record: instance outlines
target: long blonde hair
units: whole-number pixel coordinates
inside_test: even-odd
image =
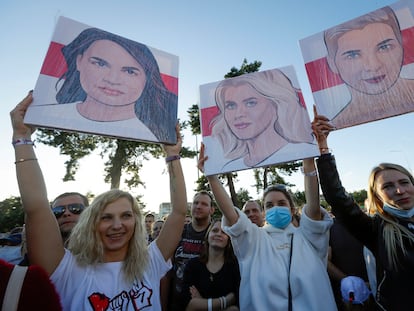
[[[76,225],[73,229],[69,241],[68,248],[76,258],[79,264],[84,265],[94,265],[103,262],[104,255],[103,244],[100,238],[97,228],[103,211],[108,204],[112,203],[121,198],[127,198],[132,206],[133,213],[135,217],[135,226],[134,233],[130,241],[126,257],[123,263],[123,270],[124,276],[127,281],[132,283],[136,279],[141,279],[148,264],[149,257],[143,218],[136,200],[130,193],[116,189],[112,189],[97,196],[89,207],[82,212]]]
[[[225,93],[228,88],[232,86],[249,85],[261,95],[271,101],[274,108],[277,119],[273,125],[274,131],[290,143],[312,143],[314,139],[311,128],[307,126],[308,114],[305,106],[300,100],[299,93],[299,89],[294,88],[290,79],[281,71],[276,69],[266,71],[244,74],[237,77],[226,79],[220,82],[215,91],[215,96],[216,104],[219,109],[218,115],[211,121],[209,126],[212,128],[212,136],[218,139],[222,146],[225,158],[236,158],[244,156],[248,153],[247,144],[245,141],[237,139],[230,129],[225,119]]]
[[[396,170],[407,176],[414,186],[414,178],[410,172],[400,165],[389,163],[382,163],[372,169],[369,179],[368,199],[369,205],[369,210],[376,210],[378,215],[384,220],[384,225],[383,236],[385,244],[387,256],[389,262],[396,271],[398,268],[398,248],[400,248],[403,254],[406,255],[406,248],[403,242],[404,237],[408,238],[411,243],[414,243],[414,234],[412,233],[406,228],[398,223],[394,217],[388,213],[384,211],[383,206],[384,203],[377,194],[377,190],[376,177],[378,173],[387,170]]]

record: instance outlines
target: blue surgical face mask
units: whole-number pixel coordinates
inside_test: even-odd
[[[267,210],[266,213],[266,221],[271,225],[276,228],[283,229],[287,227],[291,221],[292,218],[290,209],[288,207],[280,206],[273,206],[273,207]]]
[[[384,203],[383,206],[384,211],[398,218],[405,219],[411,219],[414,215],[414,208],[412,208],[408,210],[399,209],[393,206]]]

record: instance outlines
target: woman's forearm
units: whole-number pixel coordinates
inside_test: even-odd
[[[315,165],[313,158],[303,159],[303,165],[304,183],[306,202],[307,206],[306,211],[307,216],[315,220],[321,220],[320,202],[319,189],[318,177]]]
[[[234,209],[233,203],[231,199],[225,190],[221,182],[215,174],[211,176],[207,176],[207,180],[208,180],[218,206],[221,211],[226,219],[226,220],[230,226],[237,222],[238,218],[238,214]]]

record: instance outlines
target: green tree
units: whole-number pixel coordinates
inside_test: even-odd
[[[248,190],[243,188],[240,188],[237,193],[238,201],[240,204],[239,208],[242,208],[247,201],[252,200],[252,197],[250,195]]]
[[[105,173],[104,178],[105,182],[109,183],[111,188],[119,188],[121,181],[121,177],[125,176],[123,181],[129,188],[146,185],[140,178],[140,172],[144,162],[152,158],[158,158],[164,155],[161,145],[111,138],[102,136],[77,133],[71,133],[55,130],[43,129],[39,129],[37,133],[37,141],[46,145],[60,149],[60,154],[69,157],[65,162],[66,173],[62,180],[66,181],[75,180],[75,175],[79,167],[79,161],[86,156],[94,152],[98,152],[102,159],[106,159],[104,163],[104,167]],[[183,146],[182,157],[194,157],[196,153]],[[181,127],[185,128],[186,124],[182,122]]]
[[[189,121],[186,121],[186,125],[189,125],[192,133],[194,135],[200,135],[201,133],[200,121],[199,114],[199,106],[196,104],[195,104],[191,106],[187,111],[189,117]]]
[[[237,67],[232,67],[228,73],[223,77],[226,78],[230,78],[239,76],[243,74],[255,72],[259,71],[260,68],[262,64],[263,63],[259,61],[255,61],[251,63],[247,63],[247,59],[244,59],[240,67],[240,69],[235,68]]]
[[[284,184],[288,186],[293,186],[295,185],[286,182],[282,175],[289,176],[294,172],[301,166],[301,162],[297,161],[294,162],[271,166],[255,169],[253,170],[254,176],[256,183],[255,185],[257,193],[260,193],[269,186],[275,184]]]
[[[11,197],[6,199],[0,202],[0,232],[7,232],[11,230],[16,227],[21,227],[24,223],[24,214],[21,202],[20,197],[15,197]]]
[[[205,175],[201,175],[198,179],[195,184],[196,186],[195,192],[198,192],[203,190],[210,191],[210,188],[207,179]]]
[[[351,194],[356,202],[361,206],[364,206],[365,201],[367,198],[367,191],[365,190],[358,190],[360,191],[355,191],[351,193]]]
[[[304,206],[306,202],[305,192],[303,191],[297,191],[293,193],[293,198],[295,202],[297,207],[299,207],[299,208]]]

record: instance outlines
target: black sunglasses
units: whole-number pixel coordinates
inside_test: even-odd
[[[85,207],[83,204],[79,203],[74,203],[72,204],[65,205],[53,207],[52,210],[57,219],[58,218],[60,218],[65,212],[67,208],[71,213],[75,214],[79,214],[83,211]]]

